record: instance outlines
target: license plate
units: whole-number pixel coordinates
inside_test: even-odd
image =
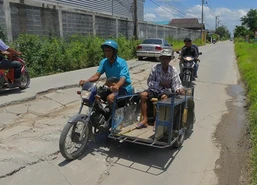
[[[144,51],[145,50],[149,51],[153,49],[150,47],[144,47]]]

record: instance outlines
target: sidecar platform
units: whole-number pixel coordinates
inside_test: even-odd
[[[111,132],[109,138],[117,140],[120,142],[128,142],[140,144],[158,148],[166,148],[172,146],[177,140],[183,129],[179,131],[173,129],[173,113],[176,106],[181,108],[182,104],[190,99],[194,99],[192,95],[187,96],[183,95],[184,96],[176,96],[163,100],[157,102],[156,107],[156,121],[155,132],[153,124],[148,126],[147,128],[136,129],[135,125],[138,123],[138,118],[140,114],[140,103],[136,104],[131,104],[121,108],[114,110],[113,115],[112,125]]]

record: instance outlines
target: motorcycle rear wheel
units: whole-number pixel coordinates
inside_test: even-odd
[[[82,155],[86,148],[87,143],[88,143],[90,131],[89,128],[89,123],[77,122],[75,123],[67,123],[63,129],[63,130],[60,137],[59,144],[59,148],[62,155],[65,159],[69,160],[73,160],[77,158],[81,155]],[[70,139],[70,146],[66,143],[68,139],[69,141]],[[81,127],[80,129],[79,131],[79,127]],[[80,131],[81,133],[78,132]]]
[[[28,71],[27,71],[21,75],[21,84],[19,88],[22,89],[27,89],[25,88],[29,87],[30,83],[30,76]]]

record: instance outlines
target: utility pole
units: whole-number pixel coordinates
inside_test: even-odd
[[[201,35],[203,41],[203,16],[204,18],[203,10],[204,0],[202,0],[202,12],[201,25]]]
[[[215,25],[215,32],[217,30],[218,26],[218,20],[219,16],[216,16]]]
[[[138,27],[137,12],[137,0],[134,0],[134,34],[133,34],[135,39],[137,40],[138,38]]]

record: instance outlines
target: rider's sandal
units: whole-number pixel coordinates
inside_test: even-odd
[[[147,125],[140,123],[139,123],[135,125],[135,128],[138,129],[147,128]]]

